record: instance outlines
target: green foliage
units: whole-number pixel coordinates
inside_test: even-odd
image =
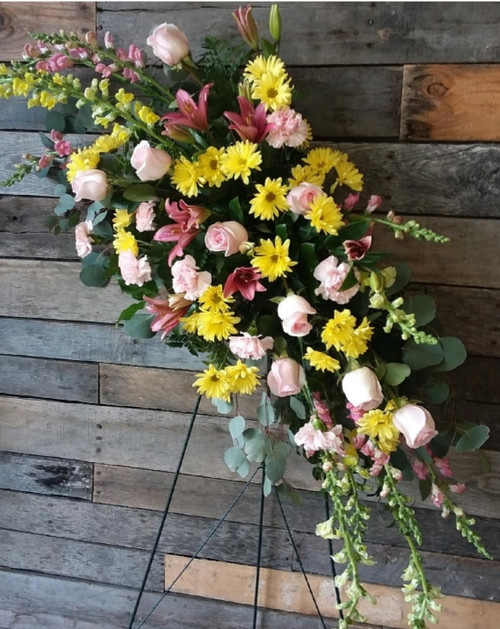
[[[409,314],[414,313],[416,320],[416,327],[421,327],[433,321],[436,315],[436,303],[432,297],[425,295],[407,296],[402,307]]]
[[[123,323],[123,327],[127,335],[136,339],[151,338],[156,334],[151,329],[151,322],[154,316],[149,314],[141,313],[137,313]]]
[[[463,452],[476,450],[482,447],[489,437],[490,431],[488,427],[484,425],[476,425],[467,429],[458,440],[456,443],[456,448],[457,452]]]
[[[93,251],[89,255],[82,259],[82,266],[80,274],[80,279],[86,286],[95,287],[101,287],[107,284],[109,280],[108,270],[109,264],[109,260],[97,252]]]

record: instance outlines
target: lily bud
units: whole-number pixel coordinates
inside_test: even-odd
[[[250,5],[245,8],[240,7],[232,14],[236,22],[239,32],[246,43],[254,50],[258,50],[258,30],[254,19],[251,13],[252,9]]]
[[[270,10],[269,21],[269,30],[271,35],[276,42],[280,42],[282,28],[281,17],[278,5],[272,5]]]

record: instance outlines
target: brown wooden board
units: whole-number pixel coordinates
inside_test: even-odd
[[[2,26],[0,37],[0,61],[22,60],[23,46],[28,41],[34,42],[29,36],[29,32],[57,32],[61,29],[68,31],[76,31],[80,33],[96,30],[96,23],[95,2],[0,2],[0,18]]]
[[[86,462],[47,457],[37,457],[21,454],[2,452],[0,456],[0,488],[4,489],[41,494],[65,496],[85,500],[91,500],[93,472],[92,465]]]
[[[498,114],[500,103],[500,66],[479,64],[463,65],[450,64],[442,65],[407,65],[404,69],[404,79],[401,112],[401,138],[406,140],[425,141],[500,141],[500,118]]]
[[[283,25],[283,38],[280,54],[287,63],[293,65],[344,65],[359,64],[363,65],[444,62],[466,63],[473,62],[499,62],[500,54],[497,38],[500,19],[500,9],[496,3],[450,2],[417,3],[320,2],[296,3],[280,3]],[[98,2],[98,24],[103,31],[112,30],[120,45],[128,45],[132,40],[138,45],[143,45],[151,29],[166,20],[175,24],[186,32],[195,55],[199,54],[202,37],[207,33],[207,20],[210,20],[210,34],[227,38],[235,42],[241,41],[231,16],[234,7],[219,3],[154,3],[146,13],[139,2],[126,3]],[[267,33],[269,6],[256,4],[254,15],[263,32]],[[148,55],[153,58],[152,51],[148,47]]]
[[[50,360],[20,356],[2,356],[0,363],[0,393],[5,394],[64,400],[76,402],[98,403],[98,366],[94,364],[72,362],[69,366],[65,361]]]

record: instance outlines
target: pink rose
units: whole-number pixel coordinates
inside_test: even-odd
[[[238,252],[241,244],[248,240],[248,232],[241,224],[235,221],[229,221],[225,222],[218,222],[211,225],[207,230],[205,237],[205,245],[210,252],[219,252],[223,251],[226,257]]]
[[[119,254],[118,263],[122,277],[126,285],[133,285],[142,286],[146,282],[151,281],[151,268],[146,256],[137,259],[130,249]]]
[[[184,293],[184,298],[193,301],[197,300],[210,285],[212,277],[210,273],[205,271],[200,272],[193,257],[187,254],[184,258],[177,261],[173,264],[171,269],[172,273],[173,281],[172,285],[175,293]]]
[[[303,181],[300,185],[292,189],[288,194],[286,198],[292,212],[299,215],[305,215],[310,209],[310,204],[322,191],[320,187]]]
[[[309,333],[312,328],[311,324],[307,321],[307,315],[315,314],[316,310],[311,306],[307,300],[297,295],[290,295],[280,302],[277,311],[279,317],[282,321],[283,330],[288,334],[292,336],[299,337],[304,336]]]
[[[92,252],[92,239],[89,237],[92,232],[92,222],[88,220],[76,225],[75,230],[75,244],[78,257],[84,258]]]
[[[273,394],[279,397],[293,396],[300,392],[305,382],[305,372],[301,365],[291,358],[280,358],[273,362],[267,377],[267,382],[270,389]]]
[[[300,428],[295,435],[295,439],[296,445],[304,447],[308,458],[316,452],[320,450],[329,451],[333,451],[342,456],[346,454],[343,448],[343,430],[341,425],[336,425],[329,430],[324,432],[315,428],[313,424],[309,422]]]
[[[430,442],[438,433],[435,428],[435,423],[433,417],[427,410],[420,406],[411,404],[407,404],[394,413],[393,420],[394,425],[404,436],[407,444],[409,448],[417,448]]]
[[[350,270],[350,266],[343,262],[339,264],[336,256],[330,256],[317,265],[313,274],[314,278],[320,281],[320,286],[315,290],[315,294],[320,296],[326,300],[331,300],[341,304],[345,304],[359,291],[359,284],[357,283],[353,286],[345,290],[339,290],[348,274]],[[355,270],[356,278],[359,271]]]
[[[252,336],[249,334],[244,332],[242,336],[233,336],[229,337],[229,347],[232,353],[239,358],[244,359],[250,359],[257,360],[262,358],[266,355],[267,351],[272,349],[274,344],[274,340],[268,336],[261,339],[257,336]]]
[[[154,221],[155,215],[154,210],[155,200],[151,200],[149,201],[140,203],[137,208],[135,214],[136,227],[139,232],[150,231],[155,229]]]
[[[136,171],[138,178],[142,181],[146,181],[157,180],[163,177],[168,171],[172,160],[168,153],[160,149],[156,149],[151,147],[148,141],[142,140],[134,149],[131,158],[131,165]]]
[[[189,47],[187,35],[181,30],[173,24],[163,23],[153,29],[152,33],[147,39],[147,44],[153,48],[153,53],[168,66],[173,66],[178,64],[189,52]]]
[[[98,169],[90,169],[90,170],[77,171],[72,183],[72,190],[75,195],[75,201],[86,199],[94,201],[100,201],[105,198],[108,190],[108,185],[106,173]]]
[[[345,396],[352,405],[366,411],[377,408],[383,402],[383,395],[380,383],[375,374],[371,369],[365,366],[346,373],[342,381],[342,388]]]

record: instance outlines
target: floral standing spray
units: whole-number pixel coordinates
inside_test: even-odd
[[[347,566],[336,582],[346,589],[340,628],[362,619],[357,602],[371,597],[359,579],[359,564],[373,564],[363,537],[371,510],[362,495],[375,494],[383,501],[410,547],[409,564],[402,576],[406,598],[413,608],[407,620],[411,629],[425,628],[439,610],[439,590],[428,582],[418,548],[422,538],[410,498],[402,491],[400,481],[414,479],[445,517],[454,516],[458,531],[488,557],[472,523],[452,497],[465,489],[455,481],[446,455],[450,446],[463,450],[479,448],[489,435],[485,426],[436,423],[427,406],[445,402],[450,391],[444,375],[465,360],[464,346],[454,337],[439,338],[431,328],[436,306],[429,296],[404,297],[401,292],[411,277],[405,264],[390,264],[390,255],[373,249],[374,228],[389,227],[398,239],[408,235],[439,243],[448,239],[391,212],[380,214],[381,197],[365,195],[363,176],[346,154],[331,146],[314,145],[310,125],[293,106],[294,87],[279,53],[281,18],[277,6],[272,6],[269,21],[270,40],[261,37],[249,6],[232,14],[245,43],[235,47],[207,36],[202,56],[194,62],[186,33],[169,23],[155,27],[146,43],[165,66],[165,75],[146,65],[145,53],[133,44],[126,50],[117,46],[108,32],[101,47],[92,32],[82,38],[74,34],[34,34],[35,44],[26,44],[24,61],[0,66],[0,97],[25,96],[30,106],[46,107],[49,135],[42,135],[46,154],[27,158],[4,185],[12,184],[30,172],[57,175],[59,200],[49,226],[55,231],[75,227],[77,253],[82,259],[81,281],[90,286],[103,286],[113,277],[135,302],[118,317],[127,332],[137,337],[159,334],[167,345],[184,347],[207,358],[207,367],[192,384],[224,413],[234,413],[228,427],[234,444],[224,454],[229,468],[246,477],[253,462],[265,464],[264,492],[294,493],[286,480],[286,465],[296,451],[307,456],[331,501],[334,515],[316,526],[317,535],[343,542],[334,560]],[[251,394],[263,390],[255,421],[249,422],[238,413],[238,396]],[[64,131],[99,131],[92,143],[74,147]],[[71,68],[78,65],[89,66],[95,75],[85,87]]]

